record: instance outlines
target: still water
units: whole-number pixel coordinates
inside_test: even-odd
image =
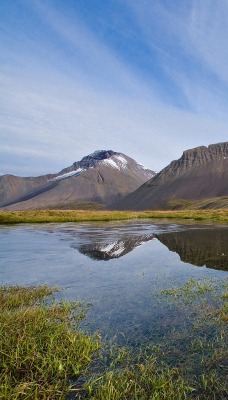
[[[211,278],[215,280],[223,280],[228,278],[228,226],[182,224],[174,223],[154,223],[150,221],[129,221],[131,222],[99,223],[26,225],[0,227],[0,284],[40,284],[57,285],[64,289],[60,296],[72,300],[80,300],[91,303],[86,322],[89,331],[99,331],[103,337],[127,338],[133,343],[149,340],[163,324],[163,333],[173,325],[174,321],[169,308],[159,301],[159,294],[161,290],[184,284],[190,278],[198,279]]]

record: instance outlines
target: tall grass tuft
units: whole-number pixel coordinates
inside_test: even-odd
[[[97,337],[86,336],[79,329],[79,322],[83,318],[85,309],[78,303],[47,301],[45,297],[52,294],[57,289],[44,286],[34,287],[0,287],[0,303],[1,307],[0,322],[0,399],[13,399],[63,399],[71,389],[69,379],[74,377],[74,381],[85,370],[94,354],[99,349],[99,341]]]
[[[228,353],[227,344],[228,299],[228,281],[223,282],[221,286],[211,280],[196,281],[192,278],[181,287],[166,289],[161,293],[165,303],[175,307],[180,317],[181,329],[177,326],[141,348],[119,348],[117,344],[112,345],[100,341],[98,336],[87,336],[80,328],[80,321],[85,317],[86,307],[82,304],[55,300],[53,294],[58,289],[45,286],[32,287],[6,286],[0,287],[0,305],[2,311],[0,315],[0,399],[6,400],[23,399],[29,400],[58,399],[115,400],[204,400],[212,399],[223,400],[228,399],[227,366]],[[182,325],[181,314],[187,316],[187,323]]]

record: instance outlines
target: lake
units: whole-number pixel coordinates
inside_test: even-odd
[[[189,279],[223,281],[228,278],[228,227],[223,225],[207,225],[157,222],[139,221],[101,223],[21,225],[0,227],[0,280],[2,284],[19,284],[24,285],[45,283],[49,285],[57,285],[64,289],[60,296],[72,300],[80,300],[91,303],[85,325],[90,331],[99,331],[104,338],[114,338],[122,344],[137,345],[157,339],[178,325],[185,323],[184,316],[180,317],[180,310],[177,318],[177,309],[161,299],[161,290],[184,285]]]

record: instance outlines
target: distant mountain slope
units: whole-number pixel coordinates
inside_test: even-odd
[[[111,150],[100,150],[83,158],[69,167],[64,169],[58,173],[35,177],[22,178],[10,175],[5,175],[0,177],[0,206],[10,209],[30,209],[37,208],[52,207],[57,204],[62,206],[67,204],[92,202],[110,205],[136,189],[143,183],[155,175],[155,173],[139,164],[131,158],[121,153],[115,152]]]
[[[48,186],[49,188],[48,180],[52,178],[52,177],[56,175],[49,175],[37,177],[27,177],[25,178],[12,175],[4,175],[0,177],[0,206],[14,202],[18,199],[23,197],[27,195],[28,193],[32,193],[37,190],[38,187],[43,189]]]
[[[115,208],[123,210],[133,210],[160,209],[169,208],[169,203],[177,201],[181,199],[194,200],[200,200],[224,196],[228,196],[228,142],[211,145],[207,147],[203,146],[185,151],[180,159],[172,162],[159,173],[117,204]]]

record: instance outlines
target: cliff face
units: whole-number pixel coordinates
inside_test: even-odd
[[[228,196],[228,142],[211,145],[207,147],[203,146],[185,151],[180,159],[173,161],[165,168],[153,178],[148,181],[133,193],[128,196],[121,202],[117,205],[117,209],[131,209],[135,210],[167,208],[168,202],[174,200],[183,199],[196,200],[224,196]]]
[[[178,160],[173,161],[157,175],[153,181],[151,180],[147,182],[148,186],[155,181],[160,181],[160,179],[164,182],[172,177],[176,178],[185,174],[190,174],[203,167],[206,166],[214,167],[214,169],[219,168],[221,170],[225,169],[228,165],[228,142],[223,143],[215,144],[207,146],[202,146],[192,149],[184,151],[182,157]]]

